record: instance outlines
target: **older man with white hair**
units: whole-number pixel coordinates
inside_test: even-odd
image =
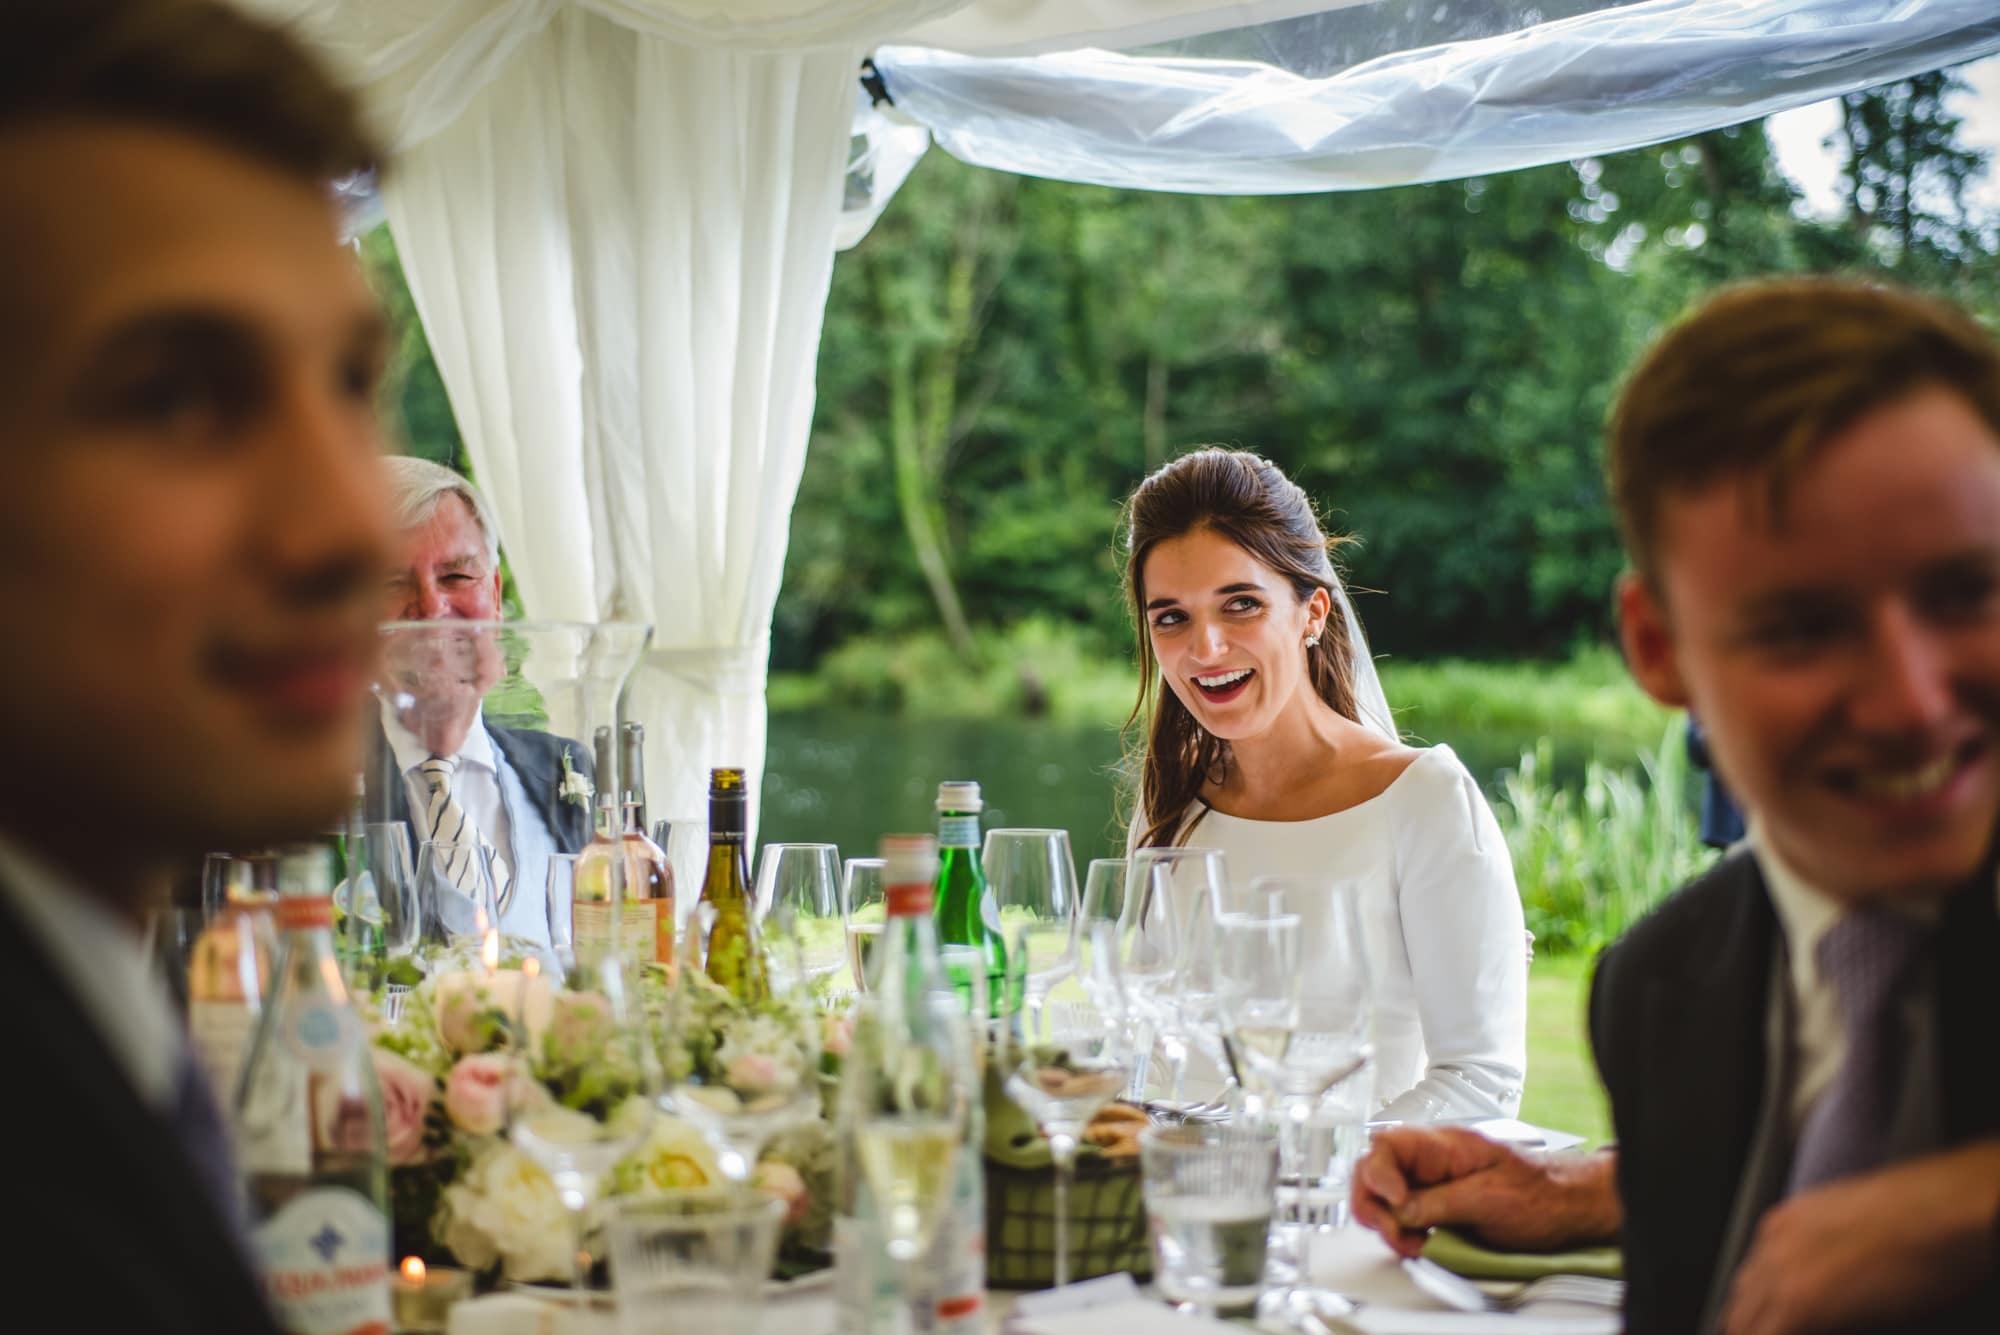
[[[486,723],[481,704],[505,670],[492,633],[471,627],[413,629],[392,634],[382,685],[381,733],[369,785],[370,820],[407,822],[414,850],[424,840],[443,844],[444,881],[432,910],[433,926],[453,935],[472,931],[479,854],[490,852],[501,932],[546,945],[551,941],[544,881],[550,855],[578,853],[591,836],[589,808],[563,796],[564,769],[592,774],[587,749],[570,739]],[[391,621],[492,622],[502,614],[498,530],[478,489],[453,470],[416,458],[396,457],[385,461],[404,546],[385,587],[384,616]]]

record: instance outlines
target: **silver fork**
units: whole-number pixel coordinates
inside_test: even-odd
[[[1538,1278],[1505,1295],[1494,1295],[1433,1261],[1420,1257],[1405,1260],[1402,1264],[1407,1275],[1423,1292],[1457,1310],[1467,1312],[1513,1312],[1534,1302],[1561,1302],[1616,1310],[1622,1306],[1624,1287],[1623,1280],[1559,1273]]]

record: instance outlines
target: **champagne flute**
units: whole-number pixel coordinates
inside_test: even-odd
[[[660,1084],[656,1057],[637,994],[638,984],[616,947],[617,915],[613,915],[612,941],[587,945],[560,979],[551,979],[532,956],[523,965],[513,1035],[512,1072],[506,1086],[507,1134],[514,1145],[549,1176],[571,1218],[574,1300],[580,1313],[587,1299],[590,1260],[585,1244],[588,1214],[613,1166],[639,1147],[649,1129]],[[623,899],[622,868],[614,869],[614,900]]]
[[[1061,1287],[1069,1283],[1069,1203],[1079,1139],[1099,1110],[1124,1089],[1132,1074],[1132,1052],[1120,1018],[1072,1003],[1054,1003],[1033,1014],[1023,1011],[1023,1035],[1016,1064],[1006,1083],[1007,1094],[1030,1115],[1049,1144],[1054,1170],[1054,1286]],[[1029,948],[1025,931],[1017,937],[1016,948],[1025,954]]]
[[[808,980],[815,982],[839,970],[846,957],[845,933],[839,910],[841,867],[838,847],[832,844],[780,843],[766,845],[760,855],[754,889],[755,912],[766,919],[779,904],[790,909]]]
[[[868,990],[867,972],[873,948],[882,938],[886,924],[884,861],[878,858],[854,858],[846,862],[841,891],[841,909],[845,930],[849,963],[856,991]]]
[[[1060,829],[996,829],[986,833],[981,861],[996,902],[1003,930],[1015,933],[1030,949],[1021,1001],[1028,1011],[1031,1030],[1049,990],[1076,971],[1077,958],[1078,887],[1068,832]]]

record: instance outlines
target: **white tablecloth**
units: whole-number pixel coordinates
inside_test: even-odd
[[[1381,1239],[1366,1229],[1347,1228],[1315,1234],[1309,1266],[1314,1285],[1345,1295],[1363,1304],[1354,1325],[1369,1335],[1601,1335],[1619,1328],[1615,1315],[1551,1316],[1477,1315],[1451,1312],[1414,1286]],[[795,1292],[776,1295],[766,1301],[757,1335],[832,1335],[835,1323],[833,1286],[818,1280]],[[1092,1335],[1153,1335],[1166,1311],[1150,1299],[1142,1306],[1131,1304],[1032,1322],[1033,1335],[1063,1335],[1073,1326]],[[578,1319],[558,1320],[552,1335],[619,1335],[613,1313],[597,1309]],[[482,1300],[455,1311],[452,1335],[511,1335],[508,1331],[478,1319]],[[1014,1308],[1016,1294],[997,1291],[989,1295],[988,1331],[998,1335]],[[1174,1326],[1184,1335],[1200,1335],[1195,1322]],[[674,1330],[658,1335],[683,1335]]]

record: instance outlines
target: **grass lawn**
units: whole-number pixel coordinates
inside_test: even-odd
[[[1589,1050],[1585,1014],[1592,961],[1578,954],[1554,958],[1538,955],[1529,976],[1528,1072],[1521,1116],[1525,1121],[1585,1136],[1592,1145],[1611,1139],[1608,1107]]]

